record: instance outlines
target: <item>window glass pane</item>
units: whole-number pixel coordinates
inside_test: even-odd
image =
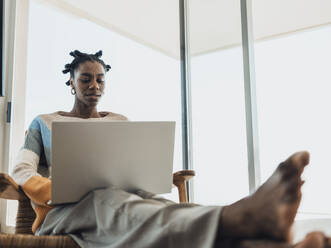
[[[291,34],[282,37],[265,40],[256,43],[255,48],[257,95],[259,126],[262,180],[264,180],[269,176],[279,163],[293,152],[301,150],[308,150],[311,154],[311,161],[304,174],[305,184],[303,188],[303,197],[301,206],[299,210],[301,213],[320,214],[331,214],[331,200],[321,193],[327,189],[331,188],[330,169],[331,158],[328,153],[331,146],[331,118],[329,112],[331,104],[330,64],[331,52],[331,25],[321,27]]]
[[[239,1],[212,1],[207,3],[200,1],[192,1],[190,6],[191,64],[193,145],[193,164],[196,174],[194,181],[194,201],[203,204],[218,204],[223,205],[231,203],[248,194],[248,173],[246,139],[244,88],[241,39],[240,10]]]
[[[180,70],[178,56],[159,52],[163,49],[155,49],[131,39],[129,34],[126,36],[100,26],[86,19],[75,17],[60,10],[41,3],[37,1],[31,1],[30,9],[28,55],[28,68],[25,124],[27,128],[35,116],[42,113],[51,113],[59,110],[70,111],[73,105],[74,99],[65,83],[69,79],[67,74],[61,74],[65,64],[73,61],[68,52],[78,49],[83,52],[94,53],[103,49],[102,59],[113,67],[106,76],[106,87],[105,94],[98,108],[99,112],[103,110],[123,114],[131,120],[165,120],[176,121],[176,130],[174,164],[174,172],[182,169],[181,152],[181,143]],[[176,36],[171,37],[175,43],[179,41],[178,32]],[[176,191],[173,195],[166,196],[176,200]],[[178,14],[177,3],[173,11]],[[177,30],[177,26],[167,28]],[[150,15],[143,18],[152,18]],[[151,16],[155,12],[150,11]],[[150,44],[146,40],[144,44]],[[114,5],[109,7],[118,7]]]

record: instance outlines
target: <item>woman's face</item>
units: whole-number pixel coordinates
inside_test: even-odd
[[[87,61],[79,65],[79,66],[74,73],[74,78],[70,79],[71,85],[76,91],[76,99],[89,106],[96,106],[98,103],[101,97],[104,92],[105,84],[105,71],[103,67],[100,63],[96,62]]]

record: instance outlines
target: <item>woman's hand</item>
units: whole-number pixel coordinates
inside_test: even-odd
[[[41,206],[49,206],[48,203],[51,199],[51,180],[47,178],[39,176],[32,176],[22,187],[23,190],[28,197],[35,203]]]

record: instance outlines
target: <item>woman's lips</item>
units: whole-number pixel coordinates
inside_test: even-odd
[[[98,100],[99,97],[100,99],[101,95],[97,94],[87,94],[89,95],[85,95],[90,99],[94,100]]]

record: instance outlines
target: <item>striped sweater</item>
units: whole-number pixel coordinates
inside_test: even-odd
[[[32,122],[28,130],[23,147],[20,150],[17,156],[14,168],[12,172],[12,176],[16,183],[21,186],[23,190],[31,200],[33,209],[37,215],[32,227],[32,231],[35,232],[42,223],[51,208],[47,203],[51,198],[51,185],[50,176],[51,166],[50,162],[51,140],[51,125],[53,121],[64,120],[80,120],[85,121],[94,120],[128,120],[125,116],[109,112],[101,112],[102,117],[85,119],[74,117],[63,116],[59,114],[59,111],[51,114],[45,114],[37,116]]]

